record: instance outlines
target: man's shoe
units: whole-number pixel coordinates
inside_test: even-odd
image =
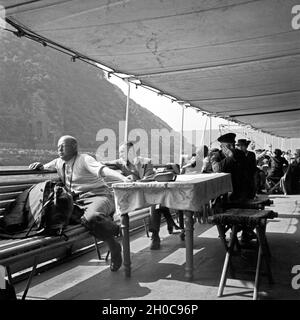
[[[117,241],[113,249],[111,247],[110,249],[111,253],[111,257],[110,270],[113,272],[117,271],[120,267],[121,267],[122,263],[121,246]]]
[[[156,250],[160,249],[160,238],[158,236],[154,236],[153,238],[152,236],[150,248],[152,250]]]

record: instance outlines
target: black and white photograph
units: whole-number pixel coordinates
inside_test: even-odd
[[[93,301],[92,315],[85,319],[155,317],[197,318],[207,309],[218,313],[218,306],[251,302],[255,308],[257,301],[300,300],[300,0],[0,0],[0,307],[9,301]],[[55,314],[55,304],[49,312]]]

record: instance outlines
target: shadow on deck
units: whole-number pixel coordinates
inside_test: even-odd
[[[185,247],[178,234],[168,235],[165,224],[161,229],[162,245],[160,250],[150,251],[149,246],[150,240],[142,232],[131,237],[132,277],[125,279],[123,267],[117,273],[111,273],[108,262],[96,260],[94,251],[51,269],[35,277],[26,299],[85,300],[119,299],[162,300],[252,300],[256,256],[249,252],[240,257],[234,257],[233,261],[237,274],[237,279],[228,279],[223,298],[217,298],[218,287],[225,254],[223,246],[218,236],[216,227],[206,224],[195,223],[194,250],[194,280],[190,282],[185,279]],[[266,277],[262,275],[259,295],[259,299],[270,299],[274,300],[289,299],[300,299],[300,290],[293,289],[291,283],[294,276],[291,272],[294,265],[300,265],[300,234],[299,229],[300,207],[300,196],[271,196],[275,204],[270,208],[279,213],[279,217],[268,222],[267,234],[272,254],[271,265],[275,283],[270,285]],[[21,282],[16,286],[18,294],[22,293],[25,283]]]

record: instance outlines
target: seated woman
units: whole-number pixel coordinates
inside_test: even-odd
[[[120,158],[115,160],[110,161],[106,161],[104,164],[110,167],[121,171],[121,173],[132,181],[141,180],[142,178],[155,174],[154,169],[152,164],[151,159],[138,156],[137,157],[134,148],[134,143],[131,141],[121,143],[119,150],[119,154]],[[149,231],[152,233],[150,249],[154,250],[160,248],[160,241],[159,234],[161,214],[163,214],[166,220],[168,226],[168,230],[170,234],[173,232],[173,228],[180,229],[180,227],[176,225],[172,217],[168,208],[164,207],[160,207],[159,209],[155,210],[150,216],[149,227]]]

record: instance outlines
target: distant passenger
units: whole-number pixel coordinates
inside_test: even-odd
[[[275,149],[274,151],[274,155],[270,160],[270,169],[267,179],[271,180],[275,183],[277,183],[284,174],[284,170],[286,169],[288,165],[288,161],[283,157],[282,156],[282,151],[279,149]]]
[[[256,156],[257,169],[256,176],[256,189],[258,194],[260,194],[265,193],[266,187],[266,178],[268,173],[269,167],[269,162],[270,158],[267,154],[267,150],[261,149],[257,149],[255,150]]]
[[[256,163],[256,156],[254,152],[247,150],[248,147],[251,142],[251,141],[244,139],[239,139],[237,143],[237,147],[242,151],[245,153],[246,158],[247,170],[249,174],[249,180],[250,184],[249,188],[252,189],[252,193],[251,191],[249,195],[250,198],[254,198],[256,195],[256,191],[255,176],[257,171],[258,171]]]
[[[291,150],[290,149],[288,150],[287,151],[284,156],[284,157],[288,162],[290,165],[291,161],[292,163],[293,157]],[[297,153],[297,150],[296,151]]]
[[[296,149],[294,156],[294,159],[289,165],[285,175],[282,179],[282,187],[285,195],[286,194],[300,194],[300,149]]]

